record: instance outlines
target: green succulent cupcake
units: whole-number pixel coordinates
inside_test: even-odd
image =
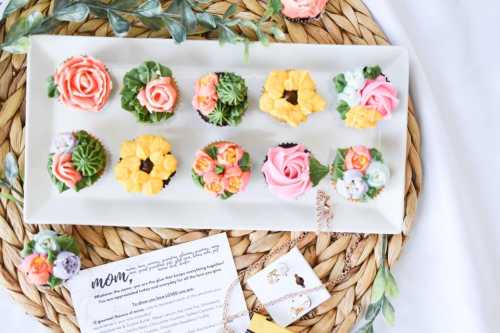
[[[100,141],[95,138],[83,129],[75,132],[63,133],[58,134],[53,140],[48,160],[48,171],[52,181],[61,193],[71,188],[77,192],[84,188],[88,187],[95,183],[101,176],[106,166],[106,153],[104,148]]]
[[[126,73],[123,79],[123,87],[121,91],[121,102],[122,108],[134,114],[138,121],[144,123],[156,123],[170,118],[174,113],[178,100],[179,92],[171,70],[167,67],[161,64],[151,61],[146,61],[141,65],[133,69]]]
[[[192,102],[193,107],[205,122],[218,126],[237,126],[242,120],[244,114],[248,107],[248,89],[243,78],[236,74],[228,72],[218,72],[216,73],[210,73],[197,80],[195,86],[195,92]]]

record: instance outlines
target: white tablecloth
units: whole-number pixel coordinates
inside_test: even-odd
[[[406,247],[394,272],[402,294],[394,303],[396,310],[396,325],[389,329],[381,319],[377,321],[375,332],[428,332],[496,332],[500,326],[500,267],[500,221],[493,211],[498,205],[496,186],[500,187],[500,149],[494,144],[500,144],[500,64],[500,2],[493,0],[364,0],[393,43],[409,47],[411,56],[411,91],[415,101],[423,136],[424,190],[418,206],[418,216]],[[14,304],[2,289],[0,293],[0,312],[2,316],[2,332],[45,332],[41,325],[22,313],[20,306]]]

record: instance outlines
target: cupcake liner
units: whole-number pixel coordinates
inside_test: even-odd
[[[298,18],[291,18],[282,14],[283,17],[287,20],[293,23],[305,24],[314,22],[319,21],[324,13],[324,11],[323,11],[314,17]]]

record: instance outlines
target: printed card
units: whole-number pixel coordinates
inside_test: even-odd
[[[219,234],[214,236],[175,246],[89,269],[83,270],[79,275],[69,282],[69,287],[82,333],[143,333],[222,332],[222,327],[224,298],[231,283],[237,279],[237,273],[226,234]],[[239,284],[231,290],[228,309],[230,313],[241,313],[247,310],[245,300],[241,288]],[[235,332],[240,333],[245,332],[249,325],[248,314],[237,318],[230,322],[229,327]]]
[[[248,281],[250,287],[276,323],[283,327],[287,326],[325,301],[330,297],[329,292],[323,287],[321,282],[311,267],[297,248],[293,248],[289,253],[281,257],[258,273],[251,277]]]

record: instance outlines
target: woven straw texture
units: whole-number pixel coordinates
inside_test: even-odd
[[[69,293],[65,288],[49,291],[29,285],[16,268],[21,260],[19,252],[23,244],[41,229],[51,228],[59,232],[71,234],[77,239],[82,253],[83,266],[87,268],[114,261],[164,247],[194,240],[220,232],[216,230],[187,230],[164,228],[135,228],[62,225],[28,225],[23,223],[21,208],[14,203],[3,200],[0,204],[0,282],[14,300],[28,313],[55,332],[80,332]],[[318,235],[310,233],[297,245],[323,282],[337,279],[347,267],[352,267],[344,280],[330,290],[333,297],[289,328],[293,332],[323,333],[328,332],[349,332],[368,304],[373,281],[381,259],[377,250],[381,237],[375,235],[322,233]],[[326,12],[319,21],[306,25],[296,24],[279,20],[289,42],[304,43],[385,45],[388,41],[361,0],[330,0]],[[26,75],[25,55],[13,55],[3,52],[0,57],[0,161],[11,150],[18,158],[22,173],[24,169],[25,87]],[[414,218],[422,181],[422,172],[420,156],[420,132],[411,100],[408,111],[408,136],[406,174],[406,210],[403,233],[389,237],[388,248],[388,264],[392,267],[400,255]],[[228,235],[237,269],[241,271],[271,251],[297,235],[289,232],[243,231],[229,231]],[[215,1],[205,7],[210,13],[222,14],[231,3],[237,3],[239,17],[257,19],[264,11],[264,3],[257,0]],[[71,23],[61,27],[57,33],[68,35],[89,35],[104,36],[112,34],[111,29],[105,20],[92,18],[82,23]],[[19,16],[31,10],[38,10],[47,13],[53,5],[50,0],[35,0],[25,9],[12,15],[0,29],[0,39]],[[166,32],[152,32],[136,24],[130,31],[129,37],[169,37]],[[253,308],[259,303],[250,290],[244,285],[244,291],[248,307]],[[244,34],[254,39],[253,31],[241,30]],[[286,252],[286,248],[271,257],[268,262]],[[194,38],[212,38],[209,33]]]

